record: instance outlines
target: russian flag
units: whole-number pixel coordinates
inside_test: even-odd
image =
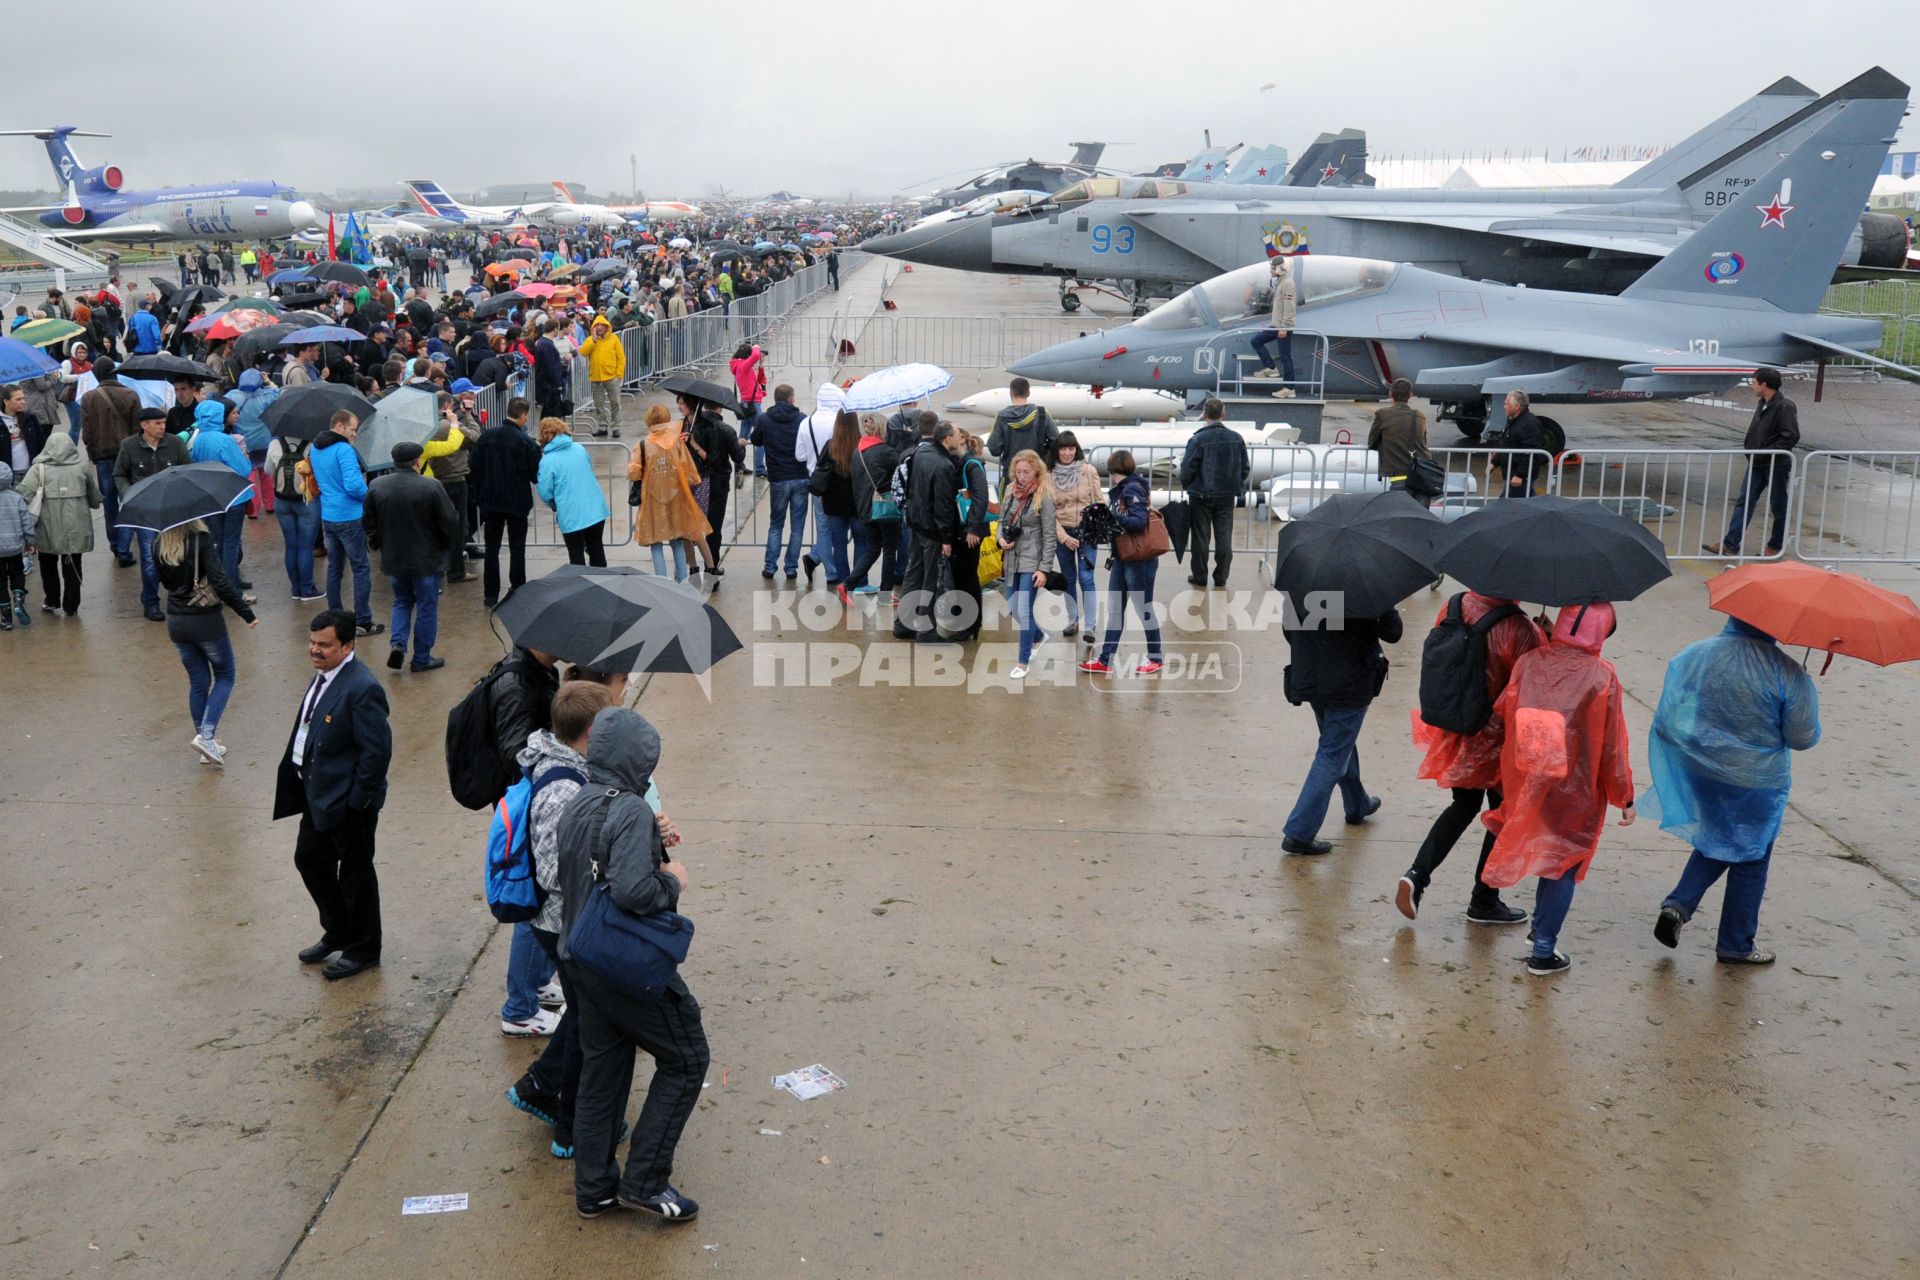
[[[261,203],[254,206],[254,212],[255,216],[268,216],[270,211],[270,206],[265,203]]]

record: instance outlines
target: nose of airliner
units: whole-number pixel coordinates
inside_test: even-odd
[[[296,229],[313,227],[319,223],[319,216],[314,205],[304,199],[292,203],[288,209],[289,223]]]
[[[917,226],[895,234],[866,240],[858,246],[864,251],[919,264],[975,271],[990,271],[993,266],[992,230],[994,219],[989,216],[973,216]]]

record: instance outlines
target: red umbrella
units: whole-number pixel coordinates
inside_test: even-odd
[[[519,292],[530,298],[551,298],[556,291],[556,286],[550,283],[542,282],[523,283],[519,287]]]
[[[250,309],[237,309],[201,317],[188,327],[190,332],[203,333],[208,340],[217,340],[233,338],[241,334],[279,322],[279,317],[272,312]]]
[[[1882,588],[1856,575],[1820,568],[1797,560],[1745,565],[1722,574],[1709,584],[1710,607],[1755,626],[1783,644],[1822,650],[1830,654],[1823,673],[1835,654],[1857,658],[1880,666],[1920,659],[1920,606],[1907,596]]]

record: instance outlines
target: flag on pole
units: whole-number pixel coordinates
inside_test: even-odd
[[[328,261],[337,260],[337,241],[335,229],[335,215],[330,211],[328,215],[327,256]]]

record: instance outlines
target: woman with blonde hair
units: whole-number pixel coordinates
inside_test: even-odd
[[[647,434],[634,445],[627,473],[630,482],[629,503],[636,507],[634,543],[650,547],[655,575],[666,573],[666,546],[671,546],[674,580],[686,581],[689,575],[691,544],[702,543],[711,529],[693,494],[700,475],[686,442],[682,425],[665,405],[655,404],[646,411]]]
[[[1003,551],[1003,571],[1009,584],[1016,622],[1020,629],[1018,664],[1008,673],[1012,680],[1025,679],[1034,646],[1044,638],[1035,617],[1034,602],[1057,552],[1056,513],[1045,464],[1037,452],[1024,449],[1014,456],[1009,466],[1010,483],[1003,505],[998,537]]]
[[[221,610],[229,607],[253,629],[258,622],[240,592],[226,576],[206,525],[197,520],[159,532],[154,545],[155,576],[167,595],[166,628],[189,678],[189,706],[196,733],[190,744],[209,764],[222,767],[228,749],[216,741],[216,730],[235,683],[235,659]]]

